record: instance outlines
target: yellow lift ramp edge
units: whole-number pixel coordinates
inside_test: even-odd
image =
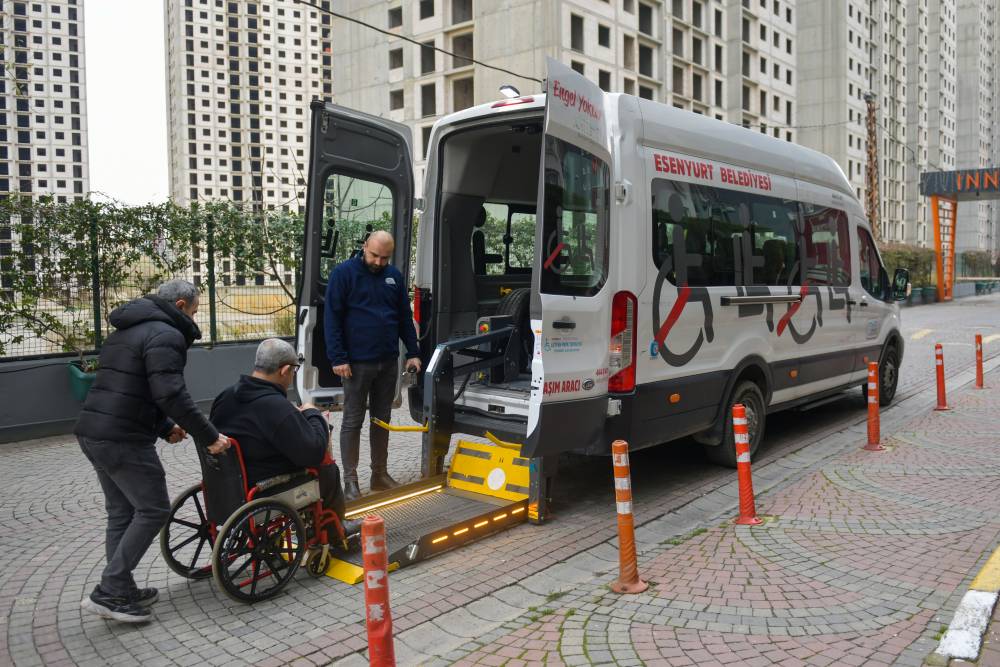
[[[376,513],[385,520],[390,572],[526,521],[528,512],[529,460],[520,456],[520,445],[502,441],[487,433],[491,443],[458,440],[447,474],[404,485],[390,491],[365,496],[347,505],[347,518],[357,518]],[[356,545],[351,552],[333,558],[326,575],[352,585],[363,582],[362,553]]]

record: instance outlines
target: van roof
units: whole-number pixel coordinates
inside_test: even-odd
[[[642,125],[636,129],[636,140],[641,144],[690,154],[738,166],[761,169],[773,174],[803,180],[841,192],[855,200],[856,195],[844,173],[836,161],[821,152],[730,123],[649,100],[619,93],[609,93],[612,102],[634,101],[638,106]],[[442,126],[507,112],[540,111],[544,108],[545,93],[483,103],[445,116],[434,124]]]

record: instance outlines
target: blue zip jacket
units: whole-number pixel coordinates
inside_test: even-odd
[[[324,321],[327,357],[333,366],[349,363],[381,361],[398,356],[398,340],[403,339],[407,358],[419,357],[419,349],[408,296],[400,270],[389,264],[377,275],[368,270],[360,256],[341,263],[331,272],[326,291]]]

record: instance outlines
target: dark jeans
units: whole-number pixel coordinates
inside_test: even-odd
[[[351,362],[352,378],[343,378],[344,396],[343,416],[340,435],[341,458],[344,469],[344,481],[358,481],[357,468],[359,458],[360,436],[367,401],[370,416],[389,423],[391,416],[391,407],[395,392],[398,361],[394,358],[377,362]],[[370,430],[371,466],[373,474],[387,472],[388,446],[388,431],[373,425]]]
[[[169,516],[170,504],[165,479],[165,473],[154,445],[78,438],[81,448],[94,467],[105,496],[105,505],[108,517],[106,536],[106,552],[107,564],[102,573],[100,588],[109,595],[126,596],[136,587],[132,573]]]

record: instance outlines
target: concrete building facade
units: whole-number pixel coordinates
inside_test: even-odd
[[[919,173],[927,171],[951,170],[955,168],[957,91],[956,36],[957,9],[955,0],[916,0],[908,13],[907,56],[908,68],[907,91],[907,160],[905,242],[928,247],[934,246],[932,213],[929,201],[919,194]]]
[[[742,123],[793,141],[787,126],[795,125],[795,2],[781,0],[671,0],[667,2],[638,0],[510,0],[502,4],[475,0],[349,0],[340,11],[399,36],[390,37],[345,21],[334,22],[334,97],[337,103],[407,123],[413,128],[419,187],[431,124],[443,115],[500,97],[498,87],[513,83],[524,95],[540,91],[546,55],[559,59],[608,91],[633,94],[732,122]],[[504,72],[474,63],[473,59],[510,71]],[[743,85],[750,86],[745,105]]]
[[[208,200],[229,200],[298,211],[304,208],[309,139],[309,104],[312,98],[332,98],[332,63],[331,16],[290,0],[164,0],[170,189],[172,198],[180,204]],[[329,8],[330,0],[321,0],[320,5]]]
[[[800,43],[799,64],[799,143],[828,154],[839,163],[861,199],[866,197],[866,166],[868,162],[865,94],[874,93],[878,132],[880,209],[878,235],[884,241],[901,241],[905,235],[907,166],[904,157],[907,146],[906,42],[907,2],[903,0],[800,0],[798,34]]]
[[[788,141],[796,141],[797,137],[795,128],[797,113],[796,101],[798,38],[796,28],[797,12],[796,3],[786,0],[728,0],[726,9],[729,26],[726,43],[729,65],[726,69],[726,86],[728,90],[727,120]]]
[[[996,64],[997,10],[994,0],[957,0],[957,7],[957,119],[956,169],[970,169],[989,166],[995,155],[995,115],[998,103],[994,68]],[[996,245],[994,202],[963,202],[958,209],[956,228],[956,252],[975,250],[992,250]]]
[[[51,195],[58,203],[84,198],[90,189],[89,174],[83,0],[46,0],[33,2],[3,2],[0,17],[0,62],[4,76],[0,77],[0,197],[12,192],[30,193],[34,196]]]

